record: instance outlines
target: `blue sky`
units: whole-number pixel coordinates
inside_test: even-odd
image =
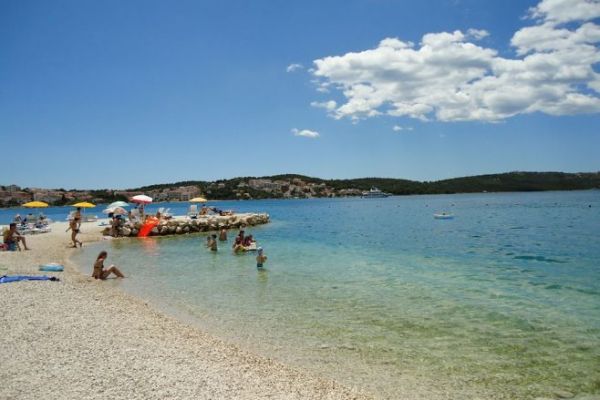
[[[580,172],[600,170],[600,80],[598,76],[598,3],[576,0],[484,2],[471,0],[434,0],[414,2],[375,0],[353,1],[53,1],[0,1],[0,134],[4,167],[0,183],[37,187],[91,188],[125,188],[155,183],[292,173],[328,178],[345,178],[373,176],[426,180],[519,170]]]

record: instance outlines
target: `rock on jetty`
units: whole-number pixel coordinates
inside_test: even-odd
[[[230,229],[269,223],[269,215],[265,213],[245,213],[228,216],[218,216],[214,215],[204,216],[200,216],[196,219],[186,218],[176,218],[160,221],[158,225],[151,230],[150,236],[161,236],[202,232],[213,231],[223,228]],[[116,236],[136,236],[143,224],[140,222],[133,223],[128,222],[117,228]],[[108,227],[103,230],[103,235],[108,236],[112,234],[112,227]]]

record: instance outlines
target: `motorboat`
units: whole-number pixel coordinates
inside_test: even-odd
[[[443,212],[442,213],[438,213],[434,214],[434,218],[437,219],[453,219],[454,217],[454,215],[449,213]]]
[[[383,198],[388,197],[391,195],[388,193],[383,192],[377,188],[373,187],[368,191],[366,191],[362,192],[362,198]]]

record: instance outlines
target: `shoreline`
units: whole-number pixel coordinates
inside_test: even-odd
[[[25,399],[108,398],[114,399],[217,398],[259,399],[264,398],[309,399],[361,399],[370,397],[356,389],[345,387],[339,383],[249,352],[206,333],[196,327],[161,312],[142,300],[124,292],[118,287],[117,280],[97,281],[83,274],[69,258],[77,249],[67,248],[71,236],[65,232],[67,222],[54,222],[50,233],[26,236],[30,251],[0,253],[0,274],[24,274],[58,276],[61,282],[31,281],[2,284],[0,290],[4,305],[0,318],[3,327],[0,332],[6,347],[0,356],[2,386],[0,397]],[[102,240],[100,226],[84,223],[80,239],[86,244]],[[38,264],[57,261],[65,266],[64,273],[38,272]]]

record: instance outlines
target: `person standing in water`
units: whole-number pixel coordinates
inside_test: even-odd
[[[217,236],[216,234],[212,234],[211,237],[211,242],[209,247],[211,251],[215,252],[218,251],[217,240]]]
[[[105,269],[103,264],[107,256],[107,251],[101,251],[98,256],[94,264],[93,269],[92,278],[104,280],[108,278],[111,274],[115,274],[118,278],[124,278],[124,275],[116,266],[112,265],[109,268]]]
[[[219,235],[219,240],[222,241],[227,241],[227,230],[225,228],[221,228]]]
[[[257,269],[262,269],[265,262],[266,262],[267,258],[266,254],[265,256],[262,247],[257,248],[258,254],[256,258],[257,265]]]

